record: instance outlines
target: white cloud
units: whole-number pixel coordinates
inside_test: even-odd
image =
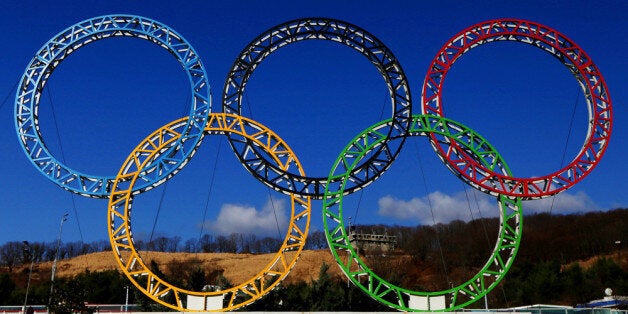
[[[378,214],[382,216],[389,217],[400,220],[412,220],[422,224],[445,223],[454,220],[462,220],[467,221],[471,220],[471,213],[469,209],[469,202],[464,191],[452,195],[448,195],[438,191],[429,194],[427,197],[413,198],[408,201],[398,199],[392,196],[388,195],[379,199],[378,204],[379,205]],[[474,218],[479,218],[478,207],[478,203],[481,213],[481,217],[490,217],[498,215],[497,203],[495,198],[478,192],[474,195],[472,191],[468,191],[469,199],[471,203],[471,208]],[[430,210],[430,202],[432,210]]]
[[[497,217],[499,213],[496,198],[481,192],[468,190],[465,194],[464,191],[451,195],[440,192],[430,193],[427,197],[413,198],[409,200],[402,200],[390,195],[384,196],[378,200],[378,215],[410,223],[423,224],[444,223],[456,220],[470,221],[473,213],[473,218]],[[563,192],[553,197],[523,202],[523,214],[542,213],[549,213],[550,209],[553,214],[575,213],[599,210],[599,208],[587,194],[581,191],[574,194]],[[430,202],[432,210],[430,210]]]
[[[286,201],[273,199],[268,201],[259,212],[255,207],[249,205],[233,204],[224,204],[221,208],[218,216],[215,221],[208,221],[204,222],[204,229],[214,234],[227,235],[234,233],[255,234],[258,236],[268,236],[277,237],[277,221],[282,235],[286,232],[289,219],[286,210]]]
[[[574,194],[563,192],[551,197],[537,200],[525,201],[523,203],[524,213],[531,213],[529,212],[538,213],[545,212],[549,213],[550,211],[554,214],[574,213],[600,210],[599,206],[595,204],[591,198],[583,191],[579,191]]]

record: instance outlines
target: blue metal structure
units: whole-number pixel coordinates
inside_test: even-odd
[[[166,25],[144,17],[129,15],[107,15],[86,20],[69,27],[52,38],[36,53],[23,74],[15,99],[15,127],[24,151],[34,166],[45,176],[64,189],[85,196],[100,198],[108,198],[115,175],[107,176],[99,176],[82,173],[74,170],[53,156],[46,146],[39,128],[38,109],[42,91],[48,79],[56,67],[69,55],[84,45],[103,39],[117,37],[131,37],[147,40],[169,51],[181,64],[189,80],[192,95],[188,123],[183,131],[183,135],[168,153],[163,154],[161,158],[151,163],[136,184],[136,191],[143,191],[153,188],[176,173],[194,153],[203,136],[203,130],[207,122],[207,117],[210,110],[210,90],[205,69],[197,53],[183,37]]]

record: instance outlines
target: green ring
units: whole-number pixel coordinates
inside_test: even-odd
[[[500,209],[500,221],[499,236],[491,256],[484,266],[474,277],[459,285],[447,290],[432,292],[415,291],[399,287],[381,278],[370,270],[350,245],[343,219],[342,207],[345,185],[354,166],[369,153],[387,141],[387,134],[378,131],[391,123],[389,118],[370,127],[355,137],[351,143],[346,146],[335,162],[327,181],[323,202],[323,218],[325,234],[334,258],[345,274],[353,283],[376,300],[393,308],[408,311],[448,311],[460,309],[480,299],[498,285],[512,265],[521,241],[523,219],[520,198],[513,199],[502,195],[498,197]],[[500,169],[508,175],[512,175],[504,160],[488,142],[473,130],[450,119],[431,115],[413,115],[408,135],[412,136],[434,134],[459,146],[489,169]],[[335,170],[342,162],[346,169],[345,173],[334,175]],[[340,183],[330,186],[331,181],[341,177]],[[348,252],[344,258],[339,255],[339,249]],[[495,166],[502,163],[503,168]]]

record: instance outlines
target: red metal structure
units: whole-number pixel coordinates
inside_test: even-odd
[[[587,136],[580,151],[570,163],[561,169],[549,174],[533,178],[519,178],[505,175],[496,169],[505,167],[496,161],[491,167],[486,167],[478,163],[453,141],[437,141],[434,135],[430,135],[432,145],[443,161],[461,178],[476,188],[494,195],[502,194],[513,197],[521,197],[525,199],[537,199],[556,194],[576,184],[592,171],[603,155],[610,139],[612,126],[612,103],[604,79],[592,60],[581,47],[558,31],[538,23],[515,19],[498,19],[479,23],[469,27],[452,37],[440,50],[432,61],[426,74],[422,90],[422,113],[444,116],[444,106],[442,98],[443,83],[450,68],[463,54],[480,45],[498,41],[513,41],[535,46],[551,54],[567,67],[581,85],[586,99],[589,113],[589,122]]]

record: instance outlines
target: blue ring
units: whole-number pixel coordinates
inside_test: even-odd
[[[100,176],[85,174],[74,170],[59,161],[50,153],[41,136],[37,114],[40,96],[47,79],[62,60],[77,49],[92,42],[111,37],[136,37],[150,41],[169,51],[183,67],[190,83],[192,95],[188,122],[181,137],[171,149],[149,165],[146,171],[139,179],[133,191],[137,193],[148,190],[160,184],[173,175],[185,164],[195,151],[203,137],[203,133],[211,108],[210,88],[206,72],[198,54],[186,40],[171,28],[158,22],[144,17],[129,15],[107,15],[82,21],[64,30],[51,39],[39,50],[26,68],[16,95],[15,104],[15,125],[17,134],[24,151],[34,166],[45,176],[66,190],[89,197],[107,198],[116,176]]]

